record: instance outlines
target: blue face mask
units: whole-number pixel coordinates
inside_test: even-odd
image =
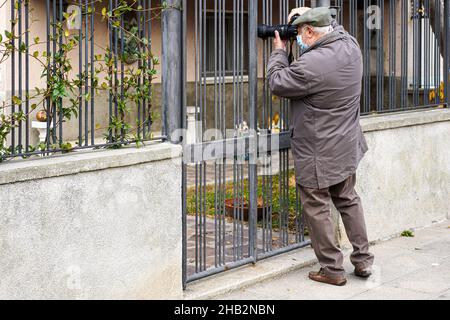
[[[297,43],[302,51],[304,51],[310,47],[302,41],[302,37],[303,36],[299,35],[297,37]]]

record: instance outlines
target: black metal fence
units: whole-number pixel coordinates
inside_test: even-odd
[[[195,143],[185,148],[187,161],[184,167],[184,247],[184,284],[229,269],[256,262],[261,259],[308,245],[308,232],[305,228],[289,147],[289,101],[272,96],[266,78],[266,66],[272,50],[272,40],[263,41],[256,38],[257,23],[272,24],[286,23],[288,13],[293,7],[312,6],[326,2],[338,8],[336,19],[360,42],[364,63],[364,75],[362,81],[361,115],[448,106],[449,88],[448,84],[449,68],[449,1],[431,0],[424,1],[396,0],[353,1],[231,0],[197,0],[183,2],[184,12],[184,36],[186,40],[184,92],[185,106],[194,106],[197,123]],[[258,139],[264,134],[278,139],[278,150],[250,150],[248,146],[251,139]],[[232,146],[233,156],[208,151],[220,145]],[[240,153],[236,146],[242,138],[246,147]],[[215,127],[214,135],[207,131]],[[200,160],[193,155],[202,153]]]
[[[159,1],[139,0],[130,2],[115,0],[101,1],[74,0],[58,0],[33,1],[29,0],[12,0],[4,2],[1,11],[10,5],[10,28],[6,31],[1,44],[2,65],[9,64],[5,85],[5,99],[1,107],[2,119],[0,153],[1,160],[93,148],[116,148],[125,144],[164,139],[162,134],[152,132],[152,126],[159,118],[160,110],[152,105],[153,96],[152,87],[159,61],[152,53],[152,28],[164,7]],[[36,141],[36,137],[30,132],[35,128],[41,131],[40,140]]]
[[[369,1],[351,1],[343,6],[345,12],[348,8],[350,18],[361,10],[363,19],[358,23],[357,19],[344,19],[344,25],[348,25],[348,29],[359,41],[363,52],[364,60],[363,97],[361,110],[363,114],[388,112],[430,107],[448,106],[448,70],[449,63],[448,52],[448,45],[444,39],[448,39],[448,15],[443,12],[449,8],[444,6],[444,1],[438,0],[414,1]]]

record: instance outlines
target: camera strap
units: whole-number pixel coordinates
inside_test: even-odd
[[[293,46],[294,42],[291,38],[290,43],[290,47],[288,59],[289,65],[292,64],[293,60],[294,62],[293,50]]]

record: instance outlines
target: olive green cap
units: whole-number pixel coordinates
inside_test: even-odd
[[[327,7],[318,7],[309,10],[295,20],[292,24],[294,26],[303,24],[307,24],[316,27],[322,27],[331,25],[333,18],[332,18],[330,9]]]

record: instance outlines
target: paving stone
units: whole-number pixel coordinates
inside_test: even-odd
[[[432,295],[407,289],[401,288],[392,287],[387,285],[383,285],[378,287],[377,287],[356,295],[351,298],[353,300],[422,300],[429,299]]]
[[[417,272],[411,273],[396,280],[392,281],[389,285],[394,287],[408,289],[426,293],[438,293],[450,289],[450,262],[446,262],[442,264],[438,264],[426,267]]]
[[[333,299],[382,299],[393,300],[406,299],[410,300],[437,299],[450,300],[450,264],[449,221],[426,229],[415,231],[416,237],[408,239],[398,238],[379,243],[370,248],[375,255],[374,275],[366,280],[356,277],[353,273],[353,267],[347,255],[345,258],[344,267],[347,273],[347,285],[343,287],[337,287],[308,280],[309,271],[319,269],[317,265],[302,268],[274,279],[267,279],[260,283],[254,284],[247,288],[236,291],[223,296],[232,299]],[[271,263],[277,263],[274,258]],[[305,249],[311,253],[312,249]]]

